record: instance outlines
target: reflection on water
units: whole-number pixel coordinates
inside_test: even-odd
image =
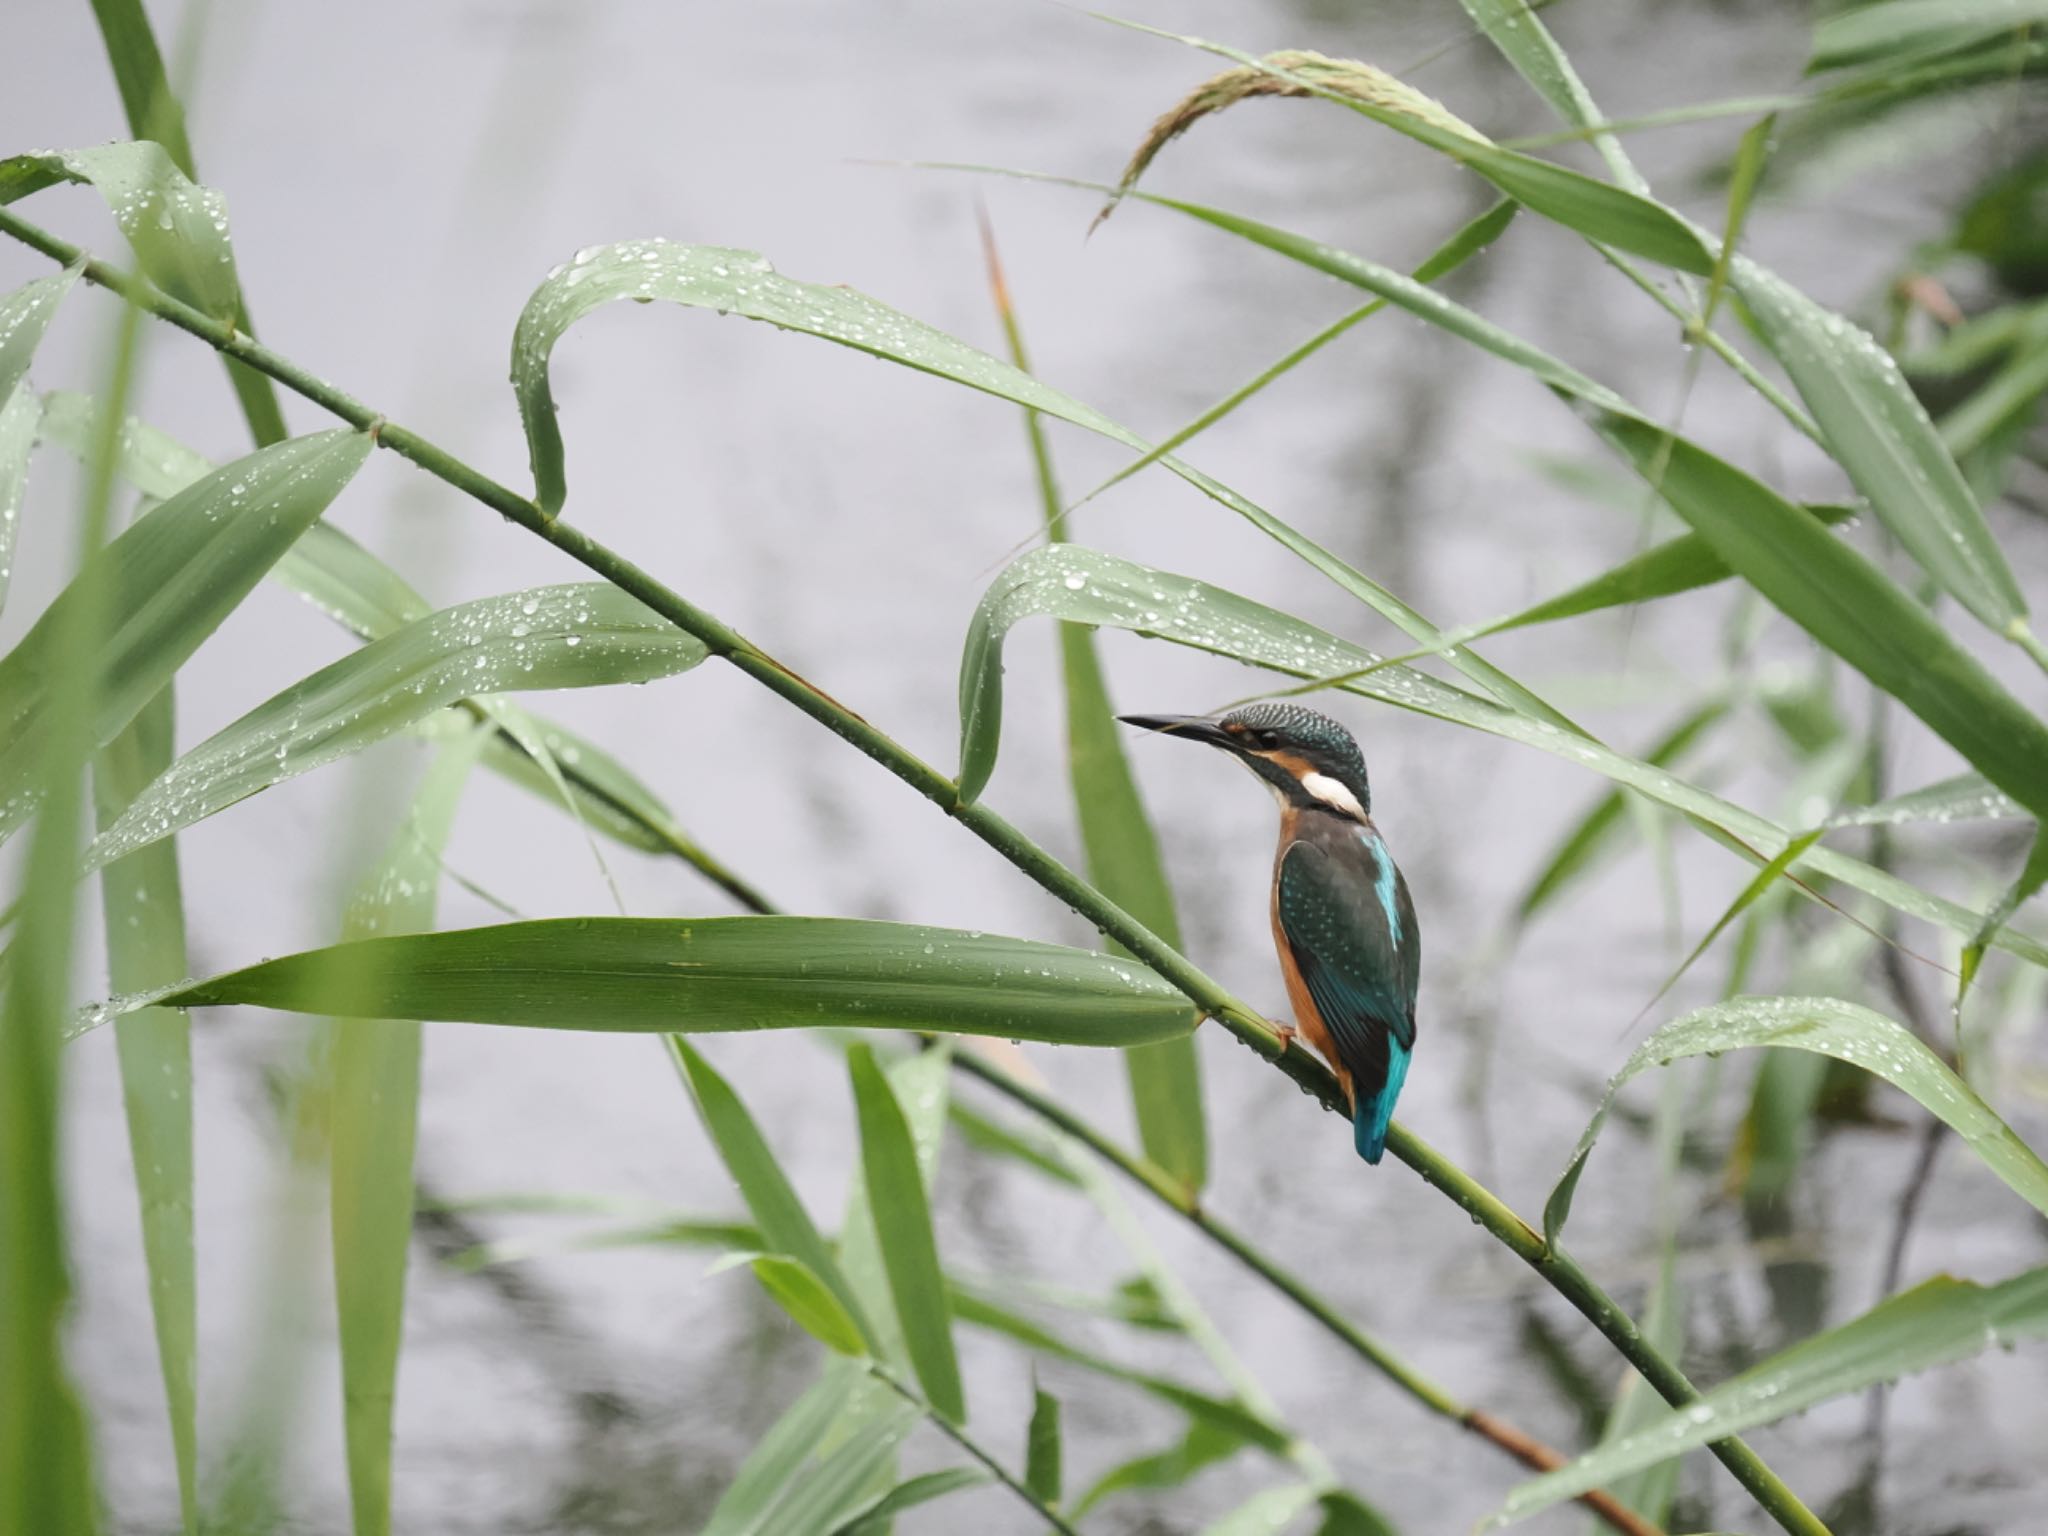
[[[1207,60],[1043,6],[371,6],[333,12],[215,0],[195,136],[206,177],[228,191],[252,308],[284,351],[512,481],[526,462],[503,370],[513,317],[541,274],[579,245],[649,234],[760,249],[792,277],[850,284],[984,346],[999,345],[975,250],[974,202],[987,200],[1037,365],[1050,379],[1147,434],[1166,432],[1355,303],[1351,291],[1139,206],[1083,242],[1090,201],[1068,191],[861,164],[939,158],[1102,177]],[[952,758],[955,655],[979,589],[1038,514],[1018,421],[1000,404],[764,328],[624,306],[588,320],[557,356],[576,518],[940,764]],[[471,1272],[451,1262],[483,1240],[549,1239],[574,1221],[455,1210],[422,1218],[398,1418],[398,1526],[414,1531],[688,1531],[815,1365],[815,1350],[687,1246],[580,1252]],[[1351,701],[1388,830],[1432,934],[1421,1046],[1403,1114],[1526,1211],[1539,1206],[1637,1012],[1675,958],[1651,861],[1631,859],[1508,952],[1498,935],[1523,882],[1597,786],[1555,761]],[[1485,617],[1562,587],[1634,547],[1638,505],[1568,488],[1539,464],[1593,458],[1588,438],[1541,388],[1399,317],[1373,319],[1200,442],[1191,456],[1445,623]],[[1618,1373],[1586,1329],[1398,1167],[1369,1174],[1288,1084],[1214,1037],[1203,1042],[1216,1141],[1213,1203],[1452,1389],[1559,1443],[1581,1442]],[[548,705],[658,785],[694,833],[789,907],[1086,939],[1076,922],[897,785],[722,668]],[[430,1032],[420,1169],[428,1194],[597,1193],[719,1216],[737,1203],[651,1044],[451,1028]],[[1884,1126],[1840,1132],[1770,1207],[1743,1212],[1716,1193],[1750,1065],[1729,1062],[1688,1175],[1681,1272],[1691,1364],[1707,1380],[1874,1297],[1888,1212],[1917,1148]],[[1406,1532],[1465,1530],[1516,1481],[1513,1468],[1415,1409],[1187,1232],[1146,1211],[1157,1240],[1304,1432]],[[1484,203],[1478,185],[1340,110],[1264,102],[1202,126],[1160,159],[1156,184],[1410,264]],[[110,1046],[103,1033],[72,1048],[82,1368],[99,1412],[103,1473],[123,1530],[162,1530],[175,1510]],[[316,942],[407,757],[386,750],[369,773],[313,775],[205,824],[186,843],[197,970]],[[252,1321],[280,1273],[262,1259],[278,1118],[257,1084],[299,1048],[289,1025],[229,1015],[204,1022],[199,1050],[203,1396],[213,1445],[233,1427]],[[1897,1392],[1879,1501],[1887,1530],[2009,1529],[2045,1492],[2037,1366],[1998,1358]],[[1790,84],[1804,47],[1800,17],[1776,7],[1563,1],[1548,13],[1614,116]],[[1664,413],[1679,404],[1683,361],[1669,321],[1570,239],[1527,218],[1453,285],[1460,296]],[[1244,996],[1281,1007],[1263,916],[1271,814],[1226,764],[1163,763],[1137,743],[1197,959]],[[1256,46],[1307,45],[1389,64],[1497,135],[1545,127],[1543,110],[1442,1],[1422,7],[1140,7],[1147,18]],[[1728,604],[1708,594],[1637,618],[1502,641],[1494,655],[1626,747],[1710,685]],[[1076,538],[1271,600],[1365,644],[1388,642],[1385,626],[1249,529],[1164,476],[1141,475],[1075,517]],[[338,515],[442,602],[566,577],[551,553],[394,462],[367,469]],[[949,1263],[1106,1288],[1129,1266],[1088,1207],[953,1147],[937,1201]],[[1854,304],[1946,199],[1939,167],[1801,215],[1758,213],[1757,248],[1828,301]],[[712,1042],[820,1214],[837,1211],[852,1119],[837,1058],[800,1040]],[[449,855],[461,875],[527,914],[608,910],[608,895],[573,827],[480,780]],[[180,706],[192,742],[338,649],[320,619],[267,592],[192,667]],[[18,137],[84,144],[114,135],[120,117],[83,9],[31,0],[21,57],[62,66],[6,76]],[[1073,854],[1049,631],[1024,628],[1011,643],[1010,728],[990,799],[1064,856]],[[1641,1119],[1611,1130],[1577,1204],[1573,1249],[1633,1307],[1654,1277],[1651,1163]],[[2002,1189],[1944,1159],[1902,1273],[2001,1276],[2041,1257]],[[318,1295],[291,1338],[308,1378],[285,1482],[294,1530],[346,1528],[329,1309]],[[1047,1367],[1067,1406],[1072,1481],[1179,1435],[1158,1407]],[[1200,710],[1258,686],[1228,664],[1105,636],[1115,696],[1129,707]],[[210,359],[165,336],[151,355],[146,415],[213,455],[236,451],[236,418]],[[1689,430],[1814,494],[1835,490],[1766,417],[1709,369],[1685,404]],[[1845,1401],[1756,1440],[1816,1504],[1866,1467],[1866,1406]],[[1154,1502],[1107,1505],[1091,1530],[1193,1531],[1277,1473],[1245,1456]],[[1030,1382],[1014,1350],[967,1340],[976,1420],[998,1446],[1020,1448]],[[607,851],[633,912],[725,911],[679,867]],[[1644,168],[1715,223],[1692,173],[1734,136],[1714,125],[1641,139]],[[1058,1091],[1109,1125],[1126,1123],[1120,1069],[1107,1057],[1038,1051]],[[1732,861],[1684,833],[1675,848],[1688,941],[1740,879]],[[1758,1523],[1707,1463],[1688,1471],[1683,1529]],[[1203,1379],[1186,1348],[1108,1325],[1081,1331],[1121,1358]],[[992,1494],[903,1521],[905,1531],[1030,1529]],[[46,383],[89,377],[91,326],[67,312],[41,370]],[[1113,446],[1055,434],[1068,486],[1091,485],[1122,463]],[[1710,771],[1738,798],[1774,785],[1733,739]],[[60,553],[30,526],[18,615]],[[1901,785],[1950,771],[1940,752],[1904,744]],[[494,921],[490,905],[451,885],[444,923]]]

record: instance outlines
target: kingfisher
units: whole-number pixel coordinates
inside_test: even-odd
[[[1219,716],[1120,715],[1125,724],[1225,749],[1268,785],[1281,810],[1270,907],[1271,923],[1282,974],[1299,1029],[1333,1068],[1351,1104],[1356,1149],[1369,1165],[1380,1162],[1395,1103],[1401,1091],[1413,1049],[1420,955],[1418,923],[1405,881],[1370,816],[1371,800],[1365,760],[1353,736],[1334,719],[1297,705],[1262,701]],[[1278,1025],[1284,1044],[1298,1030]]]

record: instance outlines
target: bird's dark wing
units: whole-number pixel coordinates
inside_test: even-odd
[[[1297,967],[1362,1102],[1377,1095],[1388,1084],[1393,1046],[1398,1048],[1403,1067],[1414,1040],[1414,1006],[1419,974],[1419,934],[1404,880],[1375,833],[1344,829],[1338,836],[1295,840],[1280,861],[1278,901],[1279,922]]]

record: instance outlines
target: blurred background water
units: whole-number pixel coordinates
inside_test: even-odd
[[[200,27],[188,102],[202,177],[227,193],[249,304],[273,346],[514,484],[526,457],[505,376],[512,321],[543,273],[579,246],[648,235],[758,249],[792,277],[850,285],[992,351],[1001,349],[974,228],[985,199],[1039,372],[1142,433],[1162,435],[1358,300],[1354,292],[1159,212],[1132,206],[1087,241],[1087,195],[886,164],[947,159],[1109,179],[1147,123],[1215,61],[1052,5],[542,3],[294,7],[216,0],[150,8],[166,40]],[[1006,405],[795,336],[668,309],[614,306],[581,325],[556,357],[575,518],[938,764],[954,760],[957,652],[976,598],[1038,516],[1019,420]],[[416,1250],[396,1432],[397,1526],[414,1532],[693,1531],[743,1454],[814,1372],[816,1349],[699,1253],[654,1248],[562,1255],[470,1275],[436,1259],[468,1234],[430,1221]],[[1530,872],[1603,784],[1510,744],[1347,699],[1427,935],[1421,1048],[1402,1114],[1526,1213],[1538,1210],[1640,1008],[1749,871],[1689,832],[1675,834],[1676,926],[1648,856],[1620,862],[1511,948],[1503,926]],[[1531,380],[1394,314],[1372,320],[1198,443],[1189,456],[1449,626],[1548,596],[1637,547],[1637,510],[1569,489],[1546,465],[1599,457],[1571,416]],[[1545,1341],[1604,1393],[1617,1366],[1585,1327],[1404,1169],[1363,1170],[1342,1131],[1213,1028],[1201,1040],[1213,1139],[1211,1203],[1454,1391],[1567,1446],[1585,1435]],[[792,910],[941,922],[1088,943],[1086,928],[914,795],[742,678],[716,665],[647,688],[558,696],[547,710],[620,753],[705,843]],[[269,1332],[293,1339],[296,1382],[268,1410],[293,1441],[290,1530],[347,1528],[322,1217],[280,1189],[275,1085],[305,1050],[303,1022],[223,1012],[197,1031],[203,1424],[220,1446]],[[429,1032],[419,1174],[431,1194],[603,1193],[718,1215],[739,1204],[654,1042],[439,1026]],[[1765,1249],[1704,1167],[1687,1181],[1681,1254],[1692,1370],[1713,1381],[1800,1328],[1867,1308],[1917,1137],[1881,1126],[1834,1134],[1806,1166]],[[1185,1229],[1146,1209],[1143,1221],[1299,1427],[1407,1533],[1465,1531],[1519,1479],[1497,1454],[1421,1413]],[[1166,152],[1153,183],[1408,265],[1486,203],[1480,184],[1347,112],[1295,102],[1246,107]],[[177,1512],[110,1037],[69,1050],[69,1168],[82,1303],[75,1340],[118,1530],[168,1531]],[[396,819],[421,750],[405,743],[250,800],[183,839],[194,968],[203,973],[331,938],[344,889]],[[1555,351],[1801,495],[1843,490],[1753,399],[1708,368],[1687,398],[1674,324],[1565,234],[1527,218],[1450,286],[1469,304]],[[2048,1408],[2038,1359],[1995,1355],[1896,1392],[1881,1484],[1886,1532],[2029,1531],[2048,1493]],[[1807,44],[1805,8],[1730,0],[1563,0],[1545,13],[1611,117],[1795,85]],[[1839,166],[1752,221],[1752,249],[1829,305],[1858,306],[2026,124],[1987,112],[1907,167]],[[1132,743],[1178,890],[1191,956],[1243,996],[1284,1010],[1265,925],[1272,809],[1228,763]],[[1386,65],[1497,137],[1552,125],[1450,0],[1377,7],[1197,2],[1130,12],[1253,48],[1304,46]],[[1636,748],[1720,676],[1725,592],[1497,642],[1489,653],[1622,747]],[[1147,474],[1077,515],[1076,538],[1246,593],[1388,650],[1399,637],[1271,543],[1168,476]],[[542,545],[384,455],[335,513],[439,603],[583,575]],[[1091,1208],[953,1145],[938,1184],[941,1243],[959,1269],[1105,1285],[1129,1266]],[[88,9],[64,0],[15,0],[0,83],[7,148],[119,138],[122,118]],[[606,884],[567,819],[481,776],[458,822],[449,865],[527,916],[611,911]],[[842,1200],[852,1112],[835,1054],[795,1037],[711,1041],[821,1217]],[[180,688],[180,742],[192,744],[346,646],[320,614],[265,588],[201,651]],[[1005,751],[989,799],[1061,855],[1076,860],[1051,630],[1014,636]],[[1942,1160],[1903,1269],[1997,1279],[2043,1258],[2043,1233],[1978,1166]],[[1577,1203],[1574,1251],[1631,1305],[1654,1272],[1651,1167],[1639,1129],[1605,1140]],[[138,413],[217,459],[246,448],[214,358],[168,331],[151,337]],[[1105,635],[1114,699],[1126,709],[1206,710],[1263,685],[1228,663]],[[1057,1369],[1075,1480],[1178,1435],[1165,1409]],[[1865,1404],[1850,1399],[1754,1439],[1817,1506],[1865,1470]],[[1099,1532],[1193,1532],[1275,1473],[1246,1455],[1163,1497],[1117,1500],[1087,1522]],[[32,484],[8,639],[53,586],[68,554],[66,472],[45,455]],[[1659,193],[1719,225],[1705,171],[1731,148],[1740,119],[1631,141]],[[968,1340],[976,1422],[995,1444],[1020,1447],[1030,1381],[1015,1351]],[[66,306],[37,367],[41,384],[93,387],[112,308],[98,296]],[[1032,1049],[1057,1092],[1109,1126],[1129,1123],[1121,1065],[1108,1054]],[[1764,813],[1791,818],[1769,739],[1722,737],[1701,776]],[[606,849],[630,912],[728,911],[682,867]],[[1766,957],[1769,979],[1885,1002],[1867,957],[1833,975],[1824,920],[1809,945]],[[1951,893],[1980,900],[2010,860],[2009,843],[1942,828]],[[1762,1519],[1712,1463],[1694,1458],[1689,1528],[1759,1529]],[[1030,1531],[1015,1504],[984,1494],[902,1522],[904,1531]],[[98,202],[80,189],[39,198],[35,218],[118,248]],[[1113,446],[1055,429],[1060,474],[1076,493],[1123,462]],[[1900,788],[1956,771],[1944,747],[1901,733],[1890,766]],[[1104,1347],[1204,1380],[1185,1346],[1103,1332]],[[2039,525],[1998,515],[2023,582],[2044,570]],[[1726,1147],[1748,1065],[1705,1109],[1703,1144]],[[469,1217],[488,1237],[547,1236],[559,1218]],[[496,921],[494,908],[451,883],[443,925]],[[1658,1008],[1659,1020],[1719,988],[1718,959]],[[0,248],[0,285],[42,269]],[[287,399],[295,431],[328,423]]]

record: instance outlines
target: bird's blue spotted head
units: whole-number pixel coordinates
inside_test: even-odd
[[[1291,703],[1268,701],[1251,704],[1216,718],[1196,716],[1123,716],[1123,722],[1230,750],[1273,788],[1286,804],[1331,811],[1363,821],[1370,811],[1371,797],[1365,761],[1355,739],[1341,724],[1325,715]]]

